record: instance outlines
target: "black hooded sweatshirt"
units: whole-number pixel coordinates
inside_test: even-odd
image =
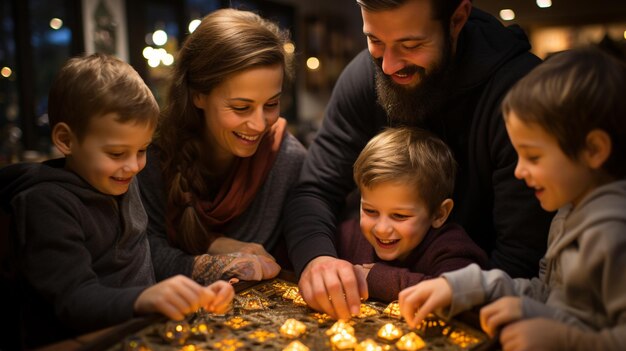
[[[504,27],[492,16],[474,8],[469,19],[460,34],[451,69],[451,82],[444,105],[423,127],[435,133],[451,147],[459,166],[453,199],[455,204],[449,220],[463,226],[473,240],[487,252],[490,258],[490,266],[502,269],[514,277],[529,277],[537,274],[539,260],[545,252],[549,225],[553,214],[542,210],[532,191],[526,187],[523,181],[515,179],[514,172],[517,156],[506,133],[501,111],[501,102],[509,87],[542,61],[529,52],[530,46],[524,33],[518,28]],[[308,262],[317,256],[326,255],[336,257],[335,239],[336,225],[347,195],[355,189],[352,173],[353,163],[367,142],[376,134],[389,125],[387,115],[378,103],[375,85],[375,68],[368,51],[364,50],[345,68],[333,90],[320,131],[309,149],[298,184],[285,207],[285,232],[289,254],[297,273],[301,273]]]
[[[0,170],[0,206],[11,218],[9,231],[17,275],[16,282],[21,312],[22,341],[30,348],[123,322],[133,317],[135,300],[142,291],[155,282],[146,233],[147,217],[141,203],[136,179],[132,182],[128,192],[119,196],[110,196],[99,192],[76,174],[64,169],[65,158],[42,163],[24,163],[7,166]]]

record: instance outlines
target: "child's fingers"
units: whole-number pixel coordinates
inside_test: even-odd
[[[494,335],[492,323],[492,318],[494,314],[497,310],[493,304],[489,304],[481,309],[479,315],[480,325],[483,330],[491,337]]]
[[[212,293],[212,299],[207,304],[207,308],[211,311],[219,313],[225,311],[234,297],[234,289],[231,285],[224,281],[218,281],[205,288]]]
[[[401,314],[412,329],[420,320],[417,315],[420,310],[423,310],[422,306],[429,296],[429,294],[425,291],[416,286],[400,292],[399,297],[399,306]]]

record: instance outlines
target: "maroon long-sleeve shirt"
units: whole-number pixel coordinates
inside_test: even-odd
[[[472,263],[478,263],[482,268],[486,267],[488,260],[484,251],[474,243],[461,226],[449,223],[438,229],[431,228],[422,241],[410,254],[404,261],[385,261],[378,258],[374,249],[361,232],[358,219],[353,219],[342,223],[339,228],[338,243],[338,250],[339,258],[358,264],[375,263],[367,277],[369,297],[386,302],[397,300],[400,291],[423,280],[437,277],[442,273],[462,268]]]

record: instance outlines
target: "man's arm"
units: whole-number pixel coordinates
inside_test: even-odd
[[[368,296],[364,281],[359,280],[349,262],[336,259],[335,234],[337,217],[342,209],[347,194],[355,188],[352,176],[352,166],[365,144],[385,123],[384,113],[376,103],[373,72],[368,52],[363,50],[345,69],[337,83],[331,97],[321,129],[310,148],[301,173],[300,180],[285,205],[284,218],[284,229],[289,255],[297,274],[301,275],[299,286],[303,297],[311,307],[341,318],[350,318],[350,314],[358,314],[360,299]]]
[[[385,125],[384,113],[377,104],[373,79],[374,77],[368,52],[364,51],[355,58],[345,69],[334,88],[321,128],[308,151],[298,183],[287,201],[284,214],[285,234],[290,258],[297,273],[301,274],[309,261],[318,256],[337,256],[334,243],[337,218],[343,207],[347,194],[355,188],[352,175],[353,164],[367,141]]]

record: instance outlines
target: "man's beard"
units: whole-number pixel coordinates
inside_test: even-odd
[[[420,80],[415,87],[406,87],[395,83],[390,76],[386,75],[382,70],[382,58],[372,58],[376,67],[375,77],[378,102],[385,110],[390,124],[394,126],[404,125],[411,126],[421,126],[430,118],[434,117],[445,101],[447,90],[447,78],[451,62],[451,42],[449,38],[444,44],[440,62],[436,63],[428,73],[423,67],[413,65],[405,67],[402,71],[409,74],[414,73],[419,74]]]

